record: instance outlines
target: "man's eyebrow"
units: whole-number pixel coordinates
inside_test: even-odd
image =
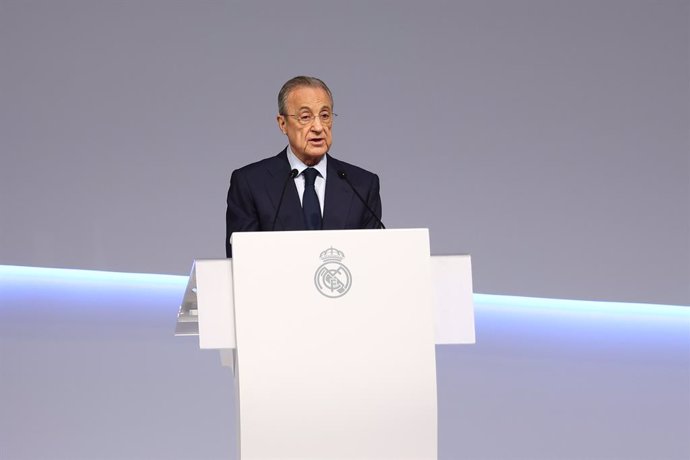
[[[319,109],[319,112],[325,110],[331,110],[331,107],[327,105],[323,105],[321,109]],[[303,106],[299,108],[298,111],[306,110],[311,111],[311,108],[307,106]]]

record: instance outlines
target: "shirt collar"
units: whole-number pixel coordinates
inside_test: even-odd
[[[298,175],[302,173],[308,166],[303,163],[292,151],[290,146],[288,144],[287,149],[287,156],[291,169],[298,169]],[[328,156],[327,154],[322,157],[319,163],[312,167],[319,172],[320,175],[325,181],[327,173],[327,160]]]

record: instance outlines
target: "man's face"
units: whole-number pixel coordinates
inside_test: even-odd
[[[332,103],[326,91],[321,88],[304,86],[294,89],[289,93],[286,102],[287,115],[278,115],[277,119],[279,127],[288,137],[290,146],[294,154],[304,163],[309,166],[316,165],[328,151],[332,142],[331,130],[332,126]],[[330,121],[325,123],[320,118],[327,114]],[[314,119],[303,124],[311,115]]]

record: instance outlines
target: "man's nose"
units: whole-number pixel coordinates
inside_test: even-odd
[[[313,121],[311,127],[313,131],[318,132],[322,131],[323,129],[323,125],[321,121],[320,117],[316,116]]]

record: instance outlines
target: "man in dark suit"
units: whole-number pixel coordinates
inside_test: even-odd
[[[338,160],[328,154],[332,141],[332,127],[334,118],[332,93],[322,80],[312,77],[299,76],[283,84],[278,96],[279,113],[277,117],[278,126],[288,138],[288,146],[276,156],[253,163],[233,172],[227,199],[226,226],[226,256],[232,257],[230,238],[233,232],[249,231],[343,229],[380,228],[381,206],[378,175]]]

